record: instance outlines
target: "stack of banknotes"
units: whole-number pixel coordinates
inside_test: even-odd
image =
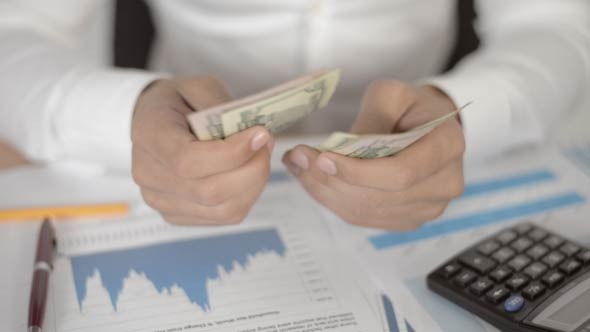
[[[223,139],[253,126],[262,125],[272,133],[278,133],[312,113],[326,106],[337,87],[340,76],[340,69],[322,70],[308,74],[262,92],[197,112],[188,115],[188,121],[195,135],[202,141]],[[422,137],[448,119],[453,117],[468,105],[466,105],[455,111],[405,132],[392,134],[366,135],[356,135],[339,132],[333,133],[327,140],[316,148],[321,151],[329,151],[357,158],[369,159],[390,156],[400,151]]]

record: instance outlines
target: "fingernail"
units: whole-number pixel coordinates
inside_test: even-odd
[[[294,150],[289,154],[289,158],[291,162],[297,166],[302,169],[308,169],[309,165],[308,159],[304,153],[298,150]]]
[[[260,132],[256,134],[255,135],[251,141],[251,148],[253,151],[257,151],[263,147],[268,141],[271,137],[265,132]]]
[[[323,171],[325,173],[331,175],[336,175],[337,171],[336,165],[332,160],[328,158],[323,156],[319,156],[316,162],[319,169]]]

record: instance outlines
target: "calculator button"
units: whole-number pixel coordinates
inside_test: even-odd
[[[510,295],[510,291],[506,288],[502,286],[496,286],[486,294],[486,299],[491,302],[495,304],[499,303],[505,299]]]
[[[570,259],[563,263],[559,266],[559,269],[567,275],[570,275],[575,273],[581,268],[582,264],[576,260],[574,259]]]
[[[496,238],[502,245],[506,245],[513,241],[513,240],[517,238],[517,234],[515,232],[511,231],[503,231],[503,232],[499,234]]]
[[[568,257],[570,257],[576,254],[581,249],[579,246],[572,243],[565,243],[560,249],[560,251],[566,255]]]
[[[547,247],[541,244],[537,244],[531,248],[525,253],[534,260],[538,260],[548,252],[549,250]]]
[[[483,243],[477,247],[477,251],[482,254],[488,256],[498,249],[500,245],[497,241],[491,240],[490,240]]]
[[[548,267],[544,264],[539,262],[535,262],[530,265],[524,270],[524,273],[533,279],[537,279],[538,278],[547,271]]]
[[[523,235],[527,233],[533,229],[533,227],[531,224],[527,223],[523,223],[514,227],[513,230],[517,232],[519,235]]]
[[[583,263],[586,264],[590,264],[590,249],[588,249],[580,252],[576,257],[578,259]]]
[[[532,301],[536,299],[542,295],[546,289],[541,283],[537,282],[533,282],[527,286],[523,289],[522,294],[525,298]]]
[[[527,234],[527,236],[531,238],[533,241],[537,242],[541,241],[548,236],[548,233],[542,229],[536,228]]]
[[[549,248],[554,249],[555,249],[562,245],[564,241],[563,239],[555,235],[551,235],[546,239],[544,240],[544,244],[548,246]]]
[[[486,292],[491,288],[492,288],[494,284],[490,279],[486,278],[481,278],[476,281],[470,285],[469,290],[476,295],[480,296]]]
[[[510,297],[504,302],[504,311],[512,313],[521,310],[525,303],[525,301],[523,297],[519,295],[514,295]]]
[[[531,259],[524,255],[518,255],[508,262],[508,266],[512,268],[514,270],[518,272],[519,271],[526,267],[531,261]]]
[[[450,263],[446,265],[439,271],[440,275],[445,278],[448,279],[452,277],[458,273],[461,269],[460,265],[456,263]]]
[[[551,268],[553,268],[559,264],[565,259],[564,255],[556,251],[553,251],[543,258],[542,261],[546,264]]]
[[[528,283],[530,279],[526,276],[521,274],[516,274],[506,282],[506,286],[512,291],[516,291],[522,288]]]
[[[491,270],[496,266],[496,263],[491,259],[472,252],[468,252],[463,254],[458,258],[459,262],[476,271],[481,274],[485,274]]]
[[[564,279],[564,275],[561,273],[557,271],[550,271],[542,278],[542,282],[550,288],[552,288],[556,286],[561,283]]]
[[[497,268],[489,274],[490,278],[496,282],[500,283],[507,279],[512,274],[512,270],[506,266],[502,266]]]
[[[497,251],[492,255],[492,259],[493,258],[501,264],[512,258],[515,254],[514,250],[511,249],[507,247],[503,247]]]
[[[459,286],[464,288],[470,285],[477,277],[477,275],[473,272],[466,270],[457,275],[454,279],[454,283]]]
[[[513,242],[512,241],[511,247],[517,251],[519,253],[521,253],[530,248],[533,244],[533,242],[529,239],[525,237],[520,237],[522,238],[519,238]]]

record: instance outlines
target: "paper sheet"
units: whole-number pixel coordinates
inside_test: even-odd
[[[299,187],[288,181],[270,185],[244,224],[240,226],[214,228],[176,227],[167,224],[151,213],[113,222],[61,223],[57,229],[60,256],[55,260],[45,324],[47,331],[151,331],[281,331],[298,332],[314,328],[318,331],[367,332],[381,331],[383,327],[373,302],[374,296],[362,274],[334,249],[329,231],[314,205]],[[36,229],[36,223],[7,223],[0,228],[0,266],[12,266],[0,274],[3,283],[0,299],[0,331],[24,331],[25,325]]]

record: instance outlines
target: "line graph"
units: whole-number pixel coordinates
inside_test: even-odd
[[[240,229],[202,232],[197,229],[176,229],[170,226],[161,226],[148,221],[123,227],[108,226],[93,232],[72,232],[62,237],[64,245],[62,259],[56,260],[54,284],[55,304],[55,322],[60,331],[71,332],[128,331],[162,331],[190,326],[193,331],[233,331],[238,326],[261,326],[259,322],[274,320],[286,321],[303,314],[314,317],[320,313],[344,310],[343,303],[352,303],[349,298],[360,295],[336,293],[344,280],[334,277],[332,270],[325,268],[326,256],[317,251],[319,238],[311,240],[308,234],[290,224],[249,227]]]
[[[236,263],[244,268],[249,258],[261,252],[273,252],[281,256],[285,254],[285,247],[278,233],[273,229],[267,229],[235,234],[229,234],[200,239],[195,239],[157,244],[144,247],[77,256],[71,258],[78,303],[81,309],[83,301],[87,294],[86,281],[96,273],[99,273],[103,286],[107,289],[113,309],[117,311],[117,302],[123,287],[123,281],[131,271],[145,275],[153,284],[160,293],[166,291],[170,292],[171,287],[176,285],[182,289],[193,303],[201,307],[205,312],[211,308],[207,288],[207,281],[218,278],[220,267],[226,271],[232,271]]]

